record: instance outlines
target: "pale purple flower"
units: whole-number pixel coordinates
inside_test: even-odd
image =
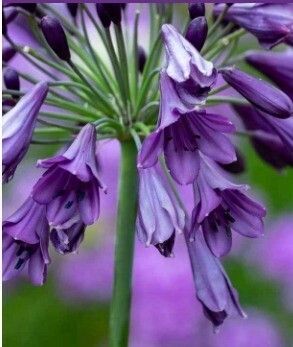
[[[290,98],[284,93],[272,85],[264,81],[235,68],[228,67],[221,70],[221,73],[225,81],[251,103],[255,107],[275,117],[283,119],[292,116],[293,112],[293,104]]]
[[[44,206],[39,205],[29,197],[22,206],[11,216],[3,222],[3,280],[6,281],[18,275],[27,264],[30,281],[35,285],[43,285],[46,279],[47,265],[51,262],[48,251],[49,235],[49,226],[46,218]]]
[[[293,3],[275,4],[266,4],[248,3],[246,4],[242,3],[240,4],[235,4],[230,7],[225,17],[228,20],[244,28],[256,37],[261,45],[266,49],[270,49],[279,44],[284,42],[292,45],[293,27]],[[217,16],[221,13],[225,4],[215,5],[214,12]]]
[[[139,169],[138,211],[136,225],[136,229],[139,239],[144,245],[148,246],[152,244],[157,247],[161,254],[167,257],[172,256],[172,251],[174,244],[176,233],[182,233],[185,223],[185,216],[184,212],[172,194],[170,186],[164,179],[163,175],[160,171],[158,163],[157,167],[153,167],[148,169]]]
[[[21,98],[17,105],[3,116],[2,142],[2,165],[3,169],[2,174],[2,179],[3,183],[7,183],[13,176],[18,165],[27,152],[32,138],[38,113],[46,97],[48,91],[48,87],[47,83],[43,82],[38,84],[29,92],[25,96]]]
[[[99,218],[100,204],[100,189],[107,190],[100,178],[98,171],[98,165],[95,153],[96,145],[96,133],[95,126],[91,124],[87,124],[80,132],[69,148],[61,155],[38,161],[37,167],[47,168],[47,170],[34,187],[32,194],[34,200],[43,205],[47,205],[47,217],[50,224],[61,229],[67,229],[81,219],[87,226],[92,224]]]

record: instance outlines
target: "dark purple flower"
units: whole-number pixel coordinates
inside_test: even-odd
[[[181,101],[174,87],[173,81],[168,77],[166,73],[162,72],[160,80],[161,99],[160,114],[158,124],[156,131],[147,137],[144,142],[139,155],[138,167],[147,168],[155,165],[160,154],[164,153],[166,162],[172,176],[178,184],[190,184],[196,179],[199,169],[199,151],[201,151],[209,157],[222,163],[228,163],[236,160],[236,156],[233,145],[230,141],[223,133],[229,133],[234,131],[235,129],[231,122],[222,116],[206,113],[203,111],[189,111]]]
[[[99,18],[102,24],[105,28],[109,28],[111,24],[111,19],[106,12],[102,3],[97,3],[96,6],[96,10]]]
[[[182,233],[185,223],[185,216],[184,212],[173,196],[169,184],[165,180],[163,175],[161,172],[158,164],[157,166],[147,169],[140,169],[139,174],[138,211],[136,225],[136,229],[139,239],[144,245],[148,246],[151,244],[156,246],[162,255],[169,257],[172,256],[172,251],[176,233]]]
[[[293,100],[293,53],[292,49],[282,52],[267,52],[255,51],[249,52],[246,56],[247,62],[256,68],[268,77],[284,92]]]
[[[48,251],[49,235],[49,226],[46,218],[44,206],[39,205],[29,197],[25,202],[13,215],[3,222],[3,280],[5,281],[17,276],[24,267],[28,264],[28,269],[30,280],[34,285],[43,285],[46,279],[47,265],[51,262]]]
[[[237,113],[241,118],[246,129],[253,132],[250,137],[250,139],[256,151],[263,160],[272,166],[277,169],[281,169],[287,166],[293,166],[293,119],[292,117],[285,119],[278,119],[265,114],[262,112],[248,106],[239,106],[233,106]]]
[[[193,19],[189,25],[186,33],[185,37],[199,52],[202,48],[206,40],[208,32],[208,27],[207,20],[203,17],[198,17],[194,19]]]
[[[205,316],[213,323],[215,331],[217,331],[219,326],[223,323],[225,319],[231,316],[239,316],[245,318],[246,316],[239,303],[237,291],[233,288],[231,283],[219,260],[211,253],[204,240],[202,233],[198,232],[196,236],[196,240],[192,242],[187,241],[188,249],[195,283],[197,298],[202,303]]]
[[[111,20],[114,24],[119,25],[121,24],[121,20],[122,8],[120,3],[104,3],[102,4],[106,13]]]
[[[20,87],[20,82],[18,73],[12,68],[9,67],[4,70],[3,77],[5,84],[6,88],[9,89],[19,91]]]
[[[205,4],[203,3],[189,3],[188,6],[189,15],[191,20],[192,20],[198,17],[204,17],[205,15]]]
[[[76,18],[78,12],[78,8],[79,4],[77,3],[66,3],[68,9],[70,13],[73,18]]]
[[[2,49],[2,58],[3,62],[7,63],[15,56],[16,52],[11,46],[7,46]]]
[[[138,48],[138,68],[141,73],[143,72],[147,57],[146,56],[145,50],[139,45]]]
[[[3,116],[2,147],[3,154],[2,161],[2,165],[3,169],[2,174],[2,179],[3,183],[7,183],[13,176],[18,165],[25,155],[29,147],[35,126],[38,113],[46,97],[48,91],[48,87],[47,83],[43,82],[38,84],[29,92],[25,96],[21,98],[17,105]]]
[[[65,254],[69,253],[76,252],[84,238],[84,234],[86,226],[83,222],[79,221],[67,229],[53,229],[50,235],[50,239],[53,245],[57,252],[61,254]]]
[[[292,43],[293,27],[293,4],[289,3],[285,4],[260,4],[250,3],[244,4],[235,4],[229,8],[225,18],[230,21],[242,27],[257,37],[261,45],[266,49],[270,49],[279,44],[285,42],[291,45]],[[217,16],[221,13],[225,4],[215,5],[214,12]]]
[[[165,70],[168,76],[175,82],[177,91],[181,98],[193,108],[195,104],[202,102],[206,99],[208,93],[216,82],[217,72],[212,63],[204,60],[194,46],[187,40],[170,24],[164,24],[162,27],[162,34],[165,45],[167,62]]]
[[[95,126],[91,124],[87,124],[80,132],[69,148],[61,155],[38,161],[37,167],[47,168],[47,170],[34,187],[32,194],[34,200],[43,205],[47,205],[47,217],[51,225],[60,229],[67,229],[80,220],[87,225],[93,224],[99,218],[100,202],[99,189],[107,190],[100,179],[98,171],[98,165],[95,153],[96,145],[96,133]]]
[[[275,117],[280,118],[286,118],[290,117],[293,113],[293,104],[290,98],[284,93],[278,89],[266,82],[261,80],[235,68],[225,68],[221,70],[221,73],[226,82],[230,85],[253,105],[257,108]]]
[[[59,20],[56,17],[46,16],[42,18],[40,25],[44,36],[49,46],[60,59],[66,61],[70,61],[71,56],[66,35]]]

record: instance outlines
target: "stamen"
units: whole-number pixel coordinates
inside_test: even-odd
[[[19,256],[17,257],[21,256],[21,254],[25,251],[25,247],[24,246],[20,246],[16,254],[16,256]]]
[[[230,237],[232,236],[232,232],[230,227],[228,226],[225,227],[227,236]]]
[[[69,209],[73,204],[75,202],[71,201],[68,201],[65,206],[65,209]]]
[[[216,224],[214,220],[211,224],[211,226],[212,230],[216,233],[219,231],[218,228],[217,224]]]
[[[24,263],[24,259],[23,258],[19,258],[17,263],[14,268],[15,269],[17,270],[20,269],[20,268],[23,264]]]
[[[85,195],[85,193],[79,190],[77,191],[76,192],[76,193],[78,201],[82,201],[84,199]]]

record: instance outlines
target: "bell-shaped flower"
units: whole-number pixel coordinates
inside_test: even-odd
[[[245,318],[246,316],[239,303],[238,298],[238,293],[233,287],[227,275],[220,262],[210,251],[205,242],[205,241],[201,231],[197,233],[195,242],[187,241],[188,249],[192,268],[195,284],[197,298],[202,303],[205,316],[213,323],[216,332],[227,317],[236,316]]]
[[[30,281],[36,286],[44,284],[46,279],[47,265],[51,262],[48,251],[49,235],[49,226],[46,218],[45,207],[38,204],[29,197],[22,206],[11,216],[3,222],[3,280],[5,281],[17,276],[27,264]]]
[[[144,169],[139,169],[138,210],[136,224],[136,229],[139,239],[144,245],[148,246],[151,244],[157,247],[161,254],[167,257],[171,257],[176,233],[182,233],[185,223],[185,214],[179,204],[175,199],[171,191],[171,188],[159,166],[161,164],[157,164],[155,167]]]
[[[82,242],[84,238],[84,234],[86,226],[83,222],[79,221],[67,229],[53,229],[50,234],[50,238],[51,242],[58,253],[63,254],[71,253],[76,252]]]
[[[2,179],[3,183],[7,183],[12,178],[17,167],[20,162],[26,154],[30,144],[35,126],[38,113],[46,97],[48,91],[48,87],[47,83],[43,82],[38,84],[29,92],[25,96],[21,98],[17,105],[3,116],[2,121],[3,128],[2,129]]]
[[[293,103],[289,97],[283,92],[272,85],[258,78],[252,76],[242,71],[235,68],[223,68],[221,73],[225,81],[245,98],[256,108],[280,119],[288,118],[293,115]]]
[[[160,154],[164,153],[167,166],[172,176],[177,183],[182,184],[190,184],[196,179],[199,169],[199,151],[200,151],[216,161],[223,163],[229,163],[237,159],[234,148],[231,142],[224,134],[233,132],[235,128],[231,122],[224,117],[218,115],[206,113],[205,111],[188,111],[184,104],[180,102],[178,95],[173,88],[174,84],[170,78],[162,71],[160,80],[161,100],[160,114],[157,129],[145,139],[139,155],[138,166],[143,168],[147,168],[155,165]]]
[[[289,49],[284,52],[271,52],[253,51],[249,52],[246,56],[246,61],[272,80],[275,84],[293,100],[293,49]]]
[[[34,200],[40,204],[47,205],[47,217],[50,224],[59,229],[67,229],[80,220],[87,225],[93,224],[99,218],[100,204],[100,189],[105,191],[106,188],[100,179],[98,171],[98,165],[95,153],[96,145],[96,131],[95,126],[91,124],[87,124],[80,132],[72,144],[64,153],[51,158],[38,161],[37,167],[41,167],[47,170],[35,185],[32,194]]]
[[[216,82],[217,76],[217,72],[212,63],[202,58],[196,48],[186,39],[170,24],[164,24],[162,27],[162,34],[165,45],[167,62],[165,70],[167,74],[175,83],[177,91],[183,101],[193,106],[196,104],[204,102],[208,93]]]
[[[234,107],[244,124],[245,128],[251,132],[250,140],[256,151],[261,158],[270,165],[277,169],[281,169],[287,166],[293,166],[293,119],[292,117],[285,119],[278,119],[270,116],[249,106],[238,105]]]
[[[270,49],[279,44],[285,42],[292,45],[293,27],[293,3],[281,4],[273,4],[265,3],[267,4],[247,3],[241,3],[232,5],[226,14],[225,19],[226,19],[236,24],[245,29],[255,36],[261,45],[266,49]],[[214,7],[214,14],[219,15],[222,11],[225,5],[226,4],[220,4]]]

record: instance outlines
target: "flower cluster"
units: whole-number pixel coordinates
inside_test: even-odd
[[[96,17],[85,4],[67,4],[73,21],[68,20],[53,7],[47,4],[27,8],[18,4],[4,7],[4,36],[9,47],[4,50],[5,77],[3,129],[3,182],[7,183],[26,154],[31,143],[42,145],[61,143],[67,144],[54,157],[37,161],[37,166],[46,170],[33,188],[30,196],[19,210],[3,223],[4,280],[15,277],[28,263],[30,279],[36,286],[44,283],[50,258],[48,252],[49,239],[58,252],[64,254],[75,252],[83,240],[86,226],[96,223],[100,213],[100,190],[107,192],[101,177],[97,153],[100,149],[99,140],[117,138],[123,147],[126,142],[137,146],[138,202],[136,229],[139,239],[145,246],[154,245],[164,257],[172,257],[177,234],[184,234],[193,271],[197,297],[203,307],[204,313],[217,329],[228,316],[246,316],[238,301],[238,296],[220,262],[220,258],[230,253],[234,231],[252,239],[264,234],[263,218],[267,215],[264,206],[247,195],[248,185],[234,183],[230,173],[243,171],[242,157],[235,149],[232,137],[240,133],[227,115],[222,115],[209,107],[224,103],[232,104],[243,123],[244,130],[241,134],[249,137],[258,154],[269,164],[278,169],[293,165],[293,145],[292,59],[292,51],[277,53],[250,52],[240,57],[233,57],[240,37],[249,33],[255,35],[263,47],[270,49],[282,42],[292,46],[293,14],[292,4],[279,6],[274,4],[223,4],[214,6],[214,24],[209,27],[203,4],[190,4],[186,28],[176,28],[172,24],[173,5],[159,6],[150,10],[150,41],[149,50],[138,45],[140,10],[135,13],[131,51],[126,41],[126,12],[132,9],[121,4],[96,4]],[[24,15],[30,19],[45,50],[16,45],[9,29],[18,15]],[[16,55],[20,55],[46,76],[43,82],[7,66]],[[239,59],[244,59],[273,81],[280,89],[235,67]],[[177,185],[187,185],[194,193],[193,212],[189,215],[177,191]],[[105,61],[89,31],[88,21],[92,24],[109,59]],[[136,181],[131,164],[124,157],[126,149],[122,152],[122,173]],[[132,204],[128,204],[127,199],[135,200],[135,192],[130,190],[118,208],[124,212],[129,205],[129,216],[133,214]],[[19,77],[34,85],[25,95],[20,89]],[[239,97],[231,98],[219,93],[231,87]],[[159,77],[159,94],[157,92],[155,75]],[[126,226],[122,217],[117,230]],[[165,63],[160,60],[164,49]],[[45,140],[39,135],[49,136]]]

